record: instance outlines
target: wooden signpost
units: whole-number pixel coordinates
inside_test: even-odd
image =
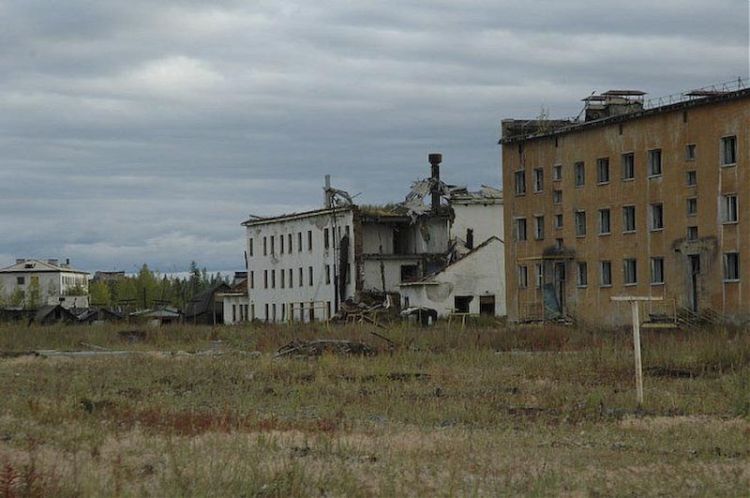
[[[660,301],[664,298],[659,297],[637,296],[614,296],[610,298],[614,302],[629,302],[631,305],[632,317],[633,339],[635,363],[635,372],[637,399],[639,407],[643,405],[644,400],[643,385],[643,378],[641,354],[640,327],[640,316],[639,303],[645,301]]]

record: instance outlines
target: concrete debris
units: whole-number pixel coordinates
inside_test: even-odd
[[[275,356],[276,358],[285,357],[318,357],[326,353],[330,353],[344,355],[367,356],[373,356],[377,354],[376,350],[368,344],[353,341],[343,340],[321,339],[323,340],[305,341],[293,341],[279,349]]]

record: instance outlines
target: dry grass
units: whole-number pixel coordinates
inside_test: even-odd
[[[723,330],[676,334],[650,333],[644,337],[644,365],[647,369],[645,409],[637,411],[633,401],[632,356],[628,332],[541,328],[470,327],[462,331],[441,326],[427,330],[396,328],[383,333],[399,344],[397,348],[359,328],[289,327],[179,327],[148,330],[142,341],[130,342],[117,333],[133,327],[0,328],[0,351],[81,350],[84,344],[145,353],[122,357],[70,358],[25,356],[0,358],[0,497],[41,496],[498,496],[744,496],[750,487],[750,338],[746,332]],[[290,340],[322,337],[365,340],[381,351],[375,358],[324,357],[314,360],[274,359],[271,353]],[[221,355],[178,355],[170,352],[208,350],[217,339],[229,351],[262,351],[259,357],[228,352]]]

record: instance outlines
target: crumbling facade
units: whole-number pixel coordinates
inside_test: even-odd
[[[613,91],[587,98],[584,121],[502,121],[503,182],[506,194],[506,276],[509,319],[516,321],[571,317],[581,322],[605,325],[629,324],[629,311],[609,300],[614,295],[662,296],[663,302],[649,305],[647,320],[672,315],[700,316],[714,314],[743,321],[750,315],[750,238],[748,229],[750,197],[749,156],[750,89],[686,93],[680,102],[652,108],[643,106],[643,92]]]
[[[451,232],[454,211],[450,204],[451,188],[440,181],[439,167],[442,157],[438,154],[430,154],[432,176],[416,182],[404,202],[385,206],[356,206],[347,193],[332,188],[328,178],[325,187],[325,207],[319,210],[265,218],[252,218],[243,223],[246,228],[246,240],[249,318],[275,322],[292,320],[305,321],[329,319],[339,311],[342,303],[360,298],[363,294],[397,297],[393,302],[398,307],[402,283],[419,281],[438,272],[470,250],[463,241],[456,241]],[[463,203],[469,204],[476,201],[463,189]]]

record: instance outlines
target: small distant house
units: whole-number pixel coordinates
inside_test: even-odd
[[[115,322],[122,321],[126,318],[124,315],[116,311],[104,308],[90,308],[78,315],[78,321],[81,323],[91,324],[109,322]]]
[[[434,309],[440,317],[455,313],[483,314],[493,316],[505,315],[503,254],[504,244],[499,238],[493,236],[458,260],[426,278],[410,282],[401,282],[400,287],[403,308],[425,308]]]
[[[164,307],[162,308],[139,311],[130,314],[130,317],[137,320],[146,320],[150,326],[157,326],[181,323],[182,318],[182,314],[176,309],[168,307]]]
[[[51,325],[57,323],[76,323],[78,320],[77,316],[68,309],[59,304],[54,305],[45,305],[39,308],[32,319],[32,322],[41,325]]]
[[[230,325],[250,321],[247,276],[247,272],[236,272],[231,288],[229,291],[218,294],[223,303],[223,324]]]
[[[185,323],[193,324],[214,325],[223,323],[224,315],[222,294],[229,292],[231,288],[228,284],[221,282],[199,293],[192,297],[185,307],[184,314]]]
[[[0,291],[5,302],[10,306],[38,308],[47,305],[60,305],[66,309],[77,308],[88,308],[89,304],[88,291],[88,273],[72,268],[68,259],[65,263],[61,263],[56,259],[41,260],[31,259],[17,259],[16,263],[0,270]]]

